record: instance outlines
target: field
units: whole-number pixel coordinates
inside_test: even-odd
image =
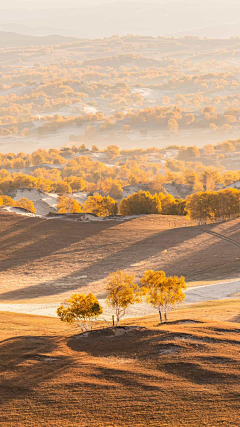
[[[66,326],[58,320],[35,316],[4,313],[0,314],[0,334],[1,408],[0,423],[6,427],[16,425],[20,427],[41,426],[107,426],[111,427],[154,426],[184,427],[201,426],[239,426],[240,370],[239,354],[240,338],[240,327],[238,323],[229,323],[236,320],[240,301],[230,300],[219,303],[215,302],[206,308],[206,304],[173,312],[169,325],[159,326],[156,316],[131,321],[131,328],[126,320],[123,324],[127,327],[118,329],[116,334],[110,329],[97,330],[87,337],[79,336],[77,330],[72,327]],[[221,311],[223,321],[216,321]]]

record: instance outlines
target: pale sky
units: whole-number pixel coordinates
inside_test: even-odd
[[[69,35],[75,37],[90,38],[107,37],[117,33],[122,36],[130,33],[149,36],[168,35],[180,36],[185,35],[205,36],[215,38],[227,38],[233,36],[240,36],[240,0],[119,0],[0,0],[0,30],[32,35],[46,35],[41,29],[45,28],[49,29],[49,34]],[[32,29],[39,30],[34,34]]]

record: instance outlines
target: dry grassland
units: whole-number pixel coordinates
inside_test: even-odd
[[[240,267],[240,246],[235,246],[228,242],[205,232],[211,230],[230,237],[240,243],[240,220],[231,221],[217,225],[195,226],[184,217],[153,215],[139,218],[124,222],[111,221],[92,223],[83,223],[53,219],[29,218],[10,213],[2,212],[0,219],[0,275],[1,287],[0,302],[30,302],[34,303],[51,302],[58,302],[74,292],[84,292],[93,291],[99,298],[104,298],[105,278],[110,272],[122,269],[127,272],[134,272],[138,279],[146,269],[163,269],[168,274],[185,275],[187,282],[195,282],[221,280],[239,277]]]
[[[0,370],[1,381],[0,396],[1,404],[0,423],[7,427],[14,426],[23,427],[54,426],[139,427],[144,426],[191,427],[240,426],[239,412],[240,408],[240,324],[228,322],[236,320],[239,313],[239,300],[228,300],[208,306],[201,304],[193,308],[185,308],[171,314],[171,322],[167,325],[159,326],[157,316],[123,322],[124,326],[131,325],[130,329],[119,329],[116,337],[111,329],[98,330],[87,336],[79,336],[77,330],[54,319],[34,316],[5,313],[0,313]],[[212,320],[222,312],[225,322]]]

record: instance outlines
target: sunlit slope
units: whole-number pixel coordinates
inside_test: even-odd
[[[1,215],[0,250],[0,258],[1,302],[21,302],[29,300],[39,302],[57,302],[74,291],[92,291],[99,296],[104,296],[105,279],[109,273],[118,269],[135,273],[138,279],[146,269],[163,269],[168,274],[184,275],[187,281],[220,280],[239,276],[240,258],[240,233],[239,229],[240,219],[217,225],[195,226],[184,217],[160,216],[162,215],[140,217],[126,222],[106,221],[94,223],[83,223],[53,219],[31,218],[20,216],[2,211]],[[236,244],[232,243],[228,240],[222,240],[218,235],[208,234],[209,231],[230,237]]]

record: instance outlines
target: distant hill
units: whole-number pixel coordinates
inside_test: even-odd
[[[42,37],[50,36],[56,33],[58,36],[65,37],[88,38],[88,35],[79,29],[75,30],[73,29],[55,28],[48,26],[34,27],[15,22],[8,22],[10,23],[0,24],[0,31],[5,31],[29,36]]]
[[[41,37],[32,36],[20,34],[13,32],[4,31],[0,31],[0,47],[10,47],[27,46],[31,46],[52,45],[63,42],[76,40],[72,37],[65,37],[57,35],[53,35],[49,36]]]
[[[221,25],[210,26],[186,30],[170,34],[173,36],[178,37],[180,37],[189,36],[189,35],[202,38],[207,37],[207,38],[222,39],[226,39],[232,37],[240,37],[240,27],[239,23],[231,23],[227,24],[223,24]]]
[[[123,35],[134,34],[154,36],[170,34],[187,31],[187,34],[192,34],[197,29],[206,29],[207,34],[203,31],[201,35],[210,37],[207,27],[221,26],[227,23],[233,25],[237,24],[240,8],[240,3],[236,0],[228,0],[227,5],[224,0],[204,0],[195,3],[189,0],[152,0],[148,1],[120,0],[115,1],[97,0],[68,1],[44,0],[26,1],[16,0],[14,9],[8,1],[0,11],[1,24],[15,23],[21,25],[38,28],[45,27],[64,29],[72,36],[85,37],[81,34],[87,34],[89,38],[109,37],[115,34]],[[238,35],[233,28],[229,35]],[[8,30],[23,33],[17,29],[8,28]],[[220,35],[215,37],[222,37],[220,28]],[[57,34],[65,35],[63,32]]]

